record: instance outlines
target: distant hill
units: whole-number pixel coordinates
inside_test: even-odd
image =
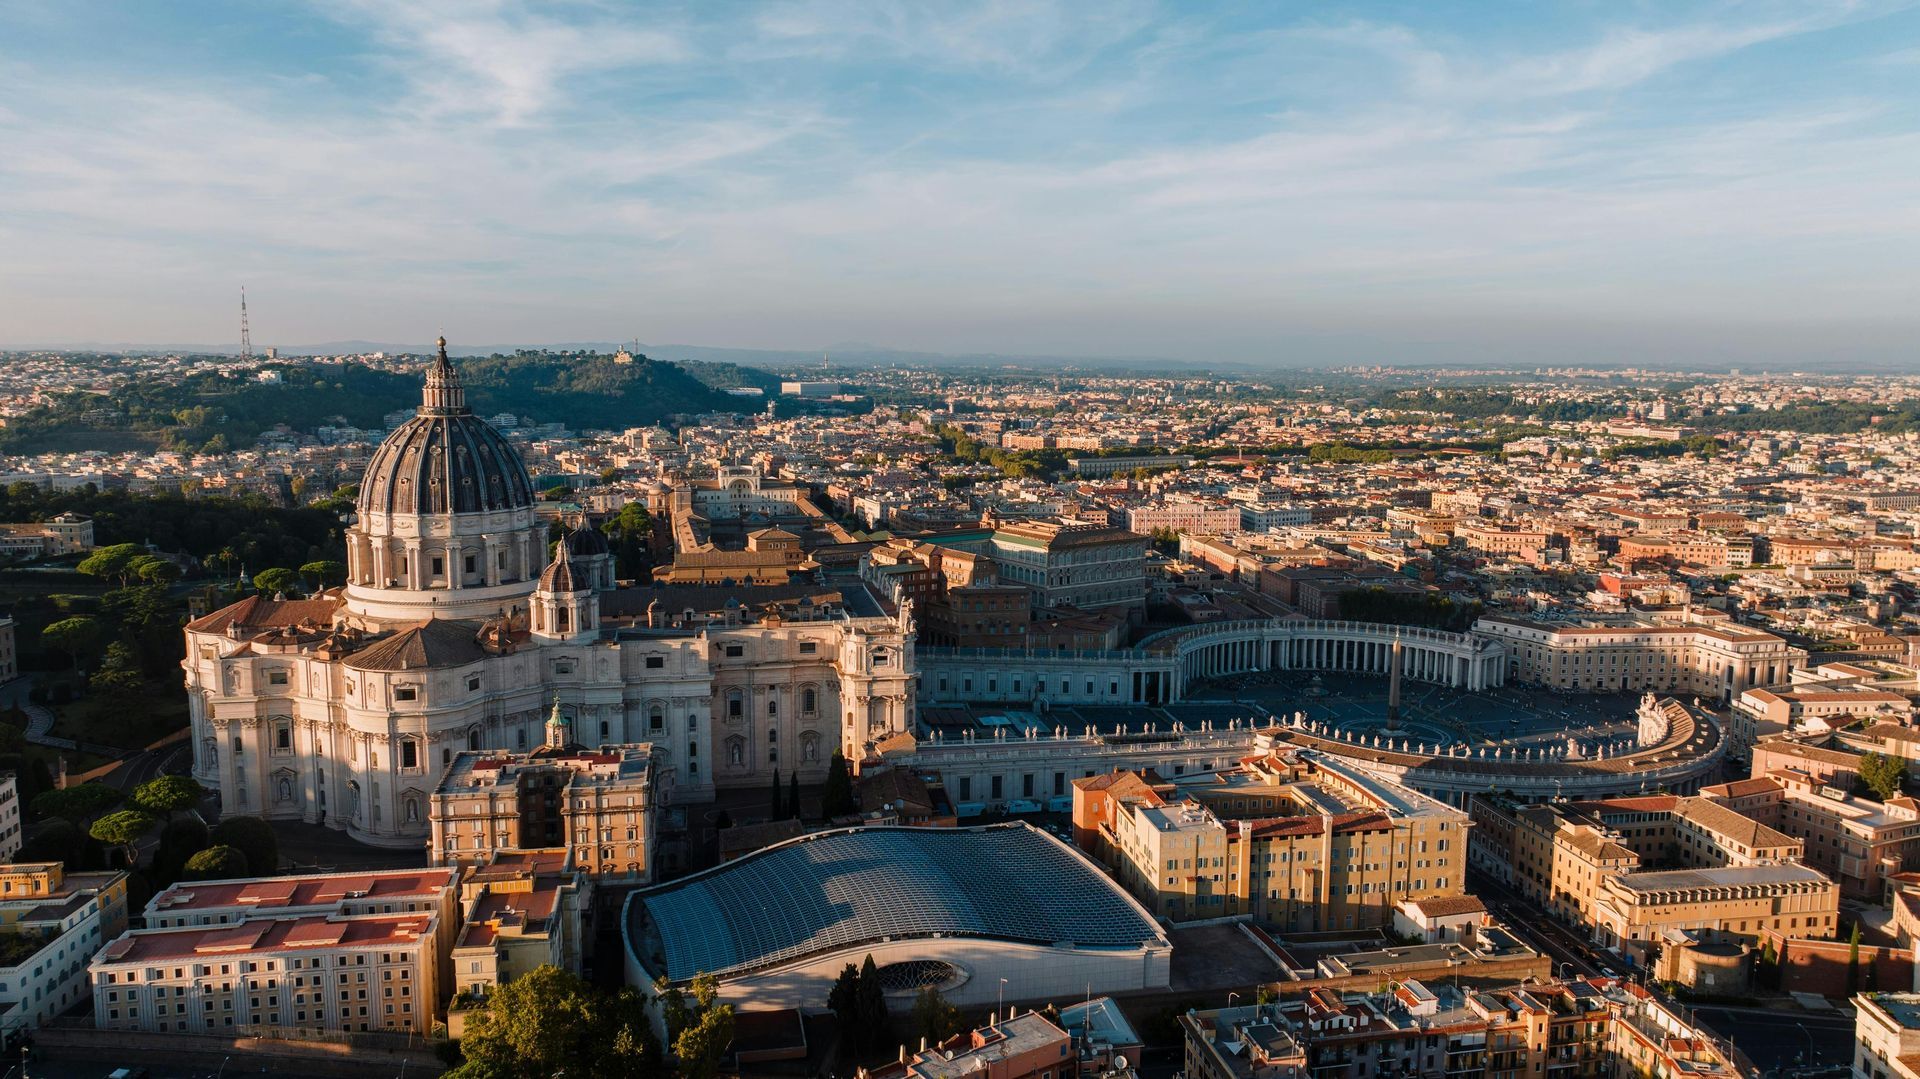
[[[246,376],[198,374],[174,381],[142,382],[101,395],[75,392],[19,416],[0,432],[0,452],[25,453],[164,448],[217,450],[250,445],[262,432],[281,424],[304,432],[329,423],[376,429],[386,414],[420,403],[421,375],[380,370],[357,363],[265,364],[256,370],[278,373],[277,383]],[[534,422],[565,422],[569,427],[617,429],[654,424],[678,413],[742,410],[743,402],[674,365],[637,356],[632,364],[617,364],[607,355],[523,352],[459,360],[471,407],[482,416],[508,412]],[[732,374],[747,386],[763,372]]]

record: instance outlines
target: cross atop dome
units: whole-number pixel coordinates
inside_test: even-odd
[[[461,381],[448,356],[446,339],[443,334],[437,341],[437,355],[428,367],[420,412],[424,414],[436,414],[445,415],[465,413],[467,409]]]

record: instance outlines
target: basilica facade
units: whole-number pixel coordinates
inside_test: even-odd
[[[372,844],[401,846],[427,841],[430,799],[439,776],[461,750],[536,750],[556,701],[571,742],[585,746],[649,743],[660,764],[661,790],[680,803],[710,800],[719,789],[767,786],[774,772],[820,782],[836,748],[858,760],[875,742],[913,727],[913,635],[910,612],[839,602],[830,588],[756,609],[750,595],[719,610],[668,609],[679,597],[651,589],[618,590],[605,540],[592,529],[575,530],[548,550],[546,525],[535,516],[535,485],[519,455],[500,433],[472,413],[442,341],[416,415],[387,436],[370,460],[347,539],[347,584],[304,600],[255,595],[187,624],[185,661],[196,779],[220,792],[224,812],[324,823]]]

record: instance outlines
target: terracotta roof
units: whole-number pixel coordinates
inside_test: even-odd
[[[480,624],[465,621],[430,619],[361,649],[346,660],[347,666],[353,669],[375,671],[420,670],[459,666],[484,658],[487,653],[476,641]]]
[[[1408,901],[1409,905],[1416,907],[1428,917],[1446,917],[1466,914],[1483,913],[1488,909],[1480,899],[1471,895],[1428,897]]]
[[[1741,797],[1781,790],[1782,785],[1778,780],[1768,776],[1762,776],[1736,780],[1702,789],[1702,793],[1709,797]]]
[[[258,593],[188,623],[187,630],[199,632],[223,633],[236,624],[244,629],[263,629],[296,626],[303,623],[328,624],[343,601],[336,595],[299,600],[275,599]]]
[[[1706,798],[1690,797],[1681,800],[1675,815],[1689,820],[1737,844],[1745,845],[1750,851],[1754,848],[1788,846],[1798,843],[1792,837]]]

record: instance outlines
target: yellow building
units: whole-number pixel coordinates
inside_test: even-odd
[[[1464,894],[1469,820],[1465,814],[1340,762],[1296,753],[1248,760],[1228,772],[1196,774],[1162,785],[1130,784],[1118,795],[1109,776],[1075,781],[1075,834],[1091,836],[1096,854],[1154,914],[1178,921],[1248,914],[1298,932],[1391,926],[1394,906],[1402,900]]]
[[[460,1038],[468,1012],[486,1007],[486,998],[497,987],[529,973],[543,964],[579,972],[584,944],[584,910],[591,906],[591,883],[573,869],[567,848],[497,852],[488,864],[467,870],[461,888],[464,922],[451,950],[452,996],[448,1013],[449,1036]]]
[[[1673,930],[1698,930],[1754,944],[1768,929],[1788,937],[1829,937],[1836,931],[1840,896],[1838,885],[1816,870],[1796,863],[1622,874],[1606,879],[1594,916],[1595,938],[1606,946],[1646,952]]]

